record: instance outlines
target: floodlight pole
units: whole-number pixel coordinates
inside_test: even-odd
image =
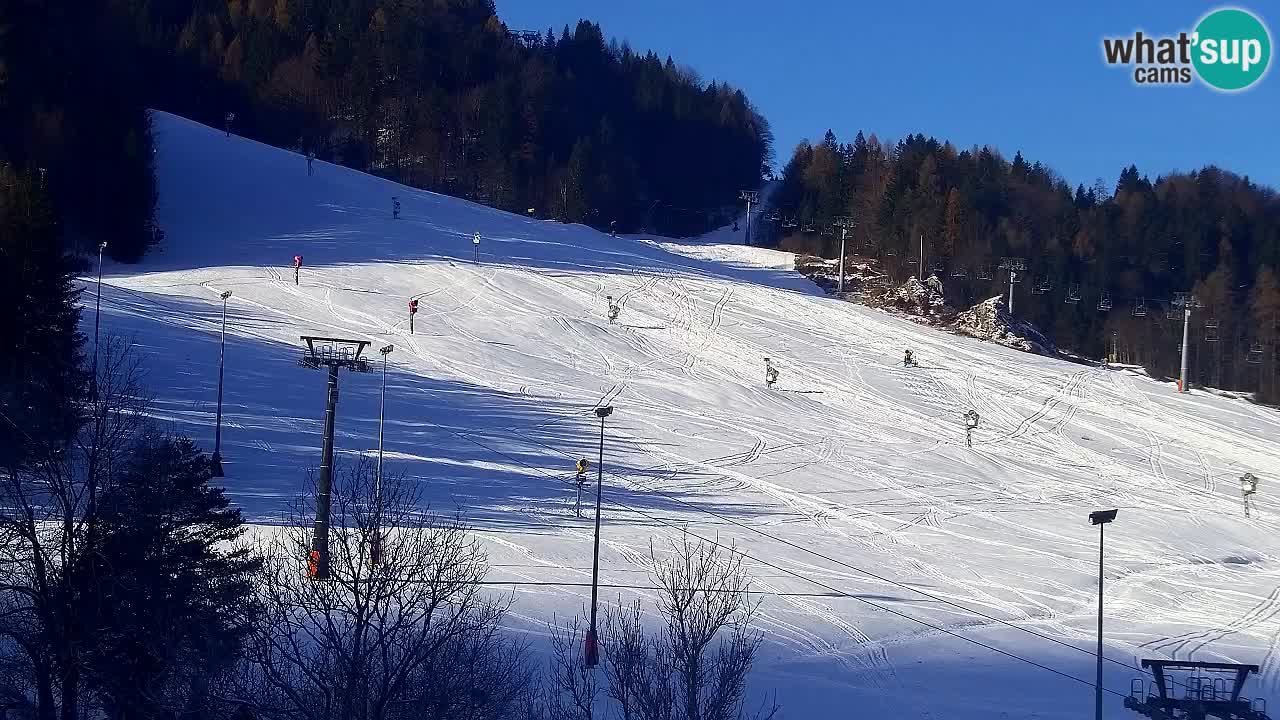
[[[394,345],[388,345],[379,349],[383,359],[381,386],[381,394],[379,416],[378,455],[377,471],[375,487],[375,493],[380,505],[381,495],[381,487],[383,472],[384,429],[386,388],[386,377],[388,356],[394,349]]]
[[[220,450],[221,427],[224,380],[225,344],[227,302],[232,292],[228,290],[220,294],[222,301],[221,333],[218,377],[217,406],[215,430],[215,446],[212,458],[214,477],[220,477],[224,475]]]
[[[1097,653],[1095,695],[1095,720],[1102,720],[1103,714],[1103,598],[1104,566],[1104,525],[1112,522],[1117,514],[1116,510],[1090,512],[1089,518],[1091,523],[1099,527],[1099,554],[1097,640]]]
[[[386,376],[388,356],[394,349],[394,345],[388,345],[378,349],[383,358],[381,386],[381,395],[379,412],[378,455],[375,482],[375,507],[373,525],[371,536],[370,561],[371,565],[376,567],[380,564],[382,544],[381,529],[382,491],[384,442],[385,401],[386,395]]]
[[[584,660],[587,667],[595,667],[598,663],[597,608],[600,536],[604,438],[605,420],[613,411],[612,406],[596,408],[595,413],[600,419],[600,435],[598,461],[598,473],[596,507],[592,578],[592,589],[590,619],[585,656]]]
[[[94,351],[91,379],[91,397],[95,402],[97,398],[97,374],[101,294],[101,286],[103,262],[103,254],[107,244],[106,240],[99,243],[99,258],[96,289]]]

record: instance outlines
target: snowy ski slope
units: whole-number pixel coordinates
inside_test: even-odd
[[[1171,386],[1138,375],[1041,358],[925,329],[889,315],[827,298],[797,274],[785,253],[735,246],[728,232],[685,243],[603,235],[585,227],[530,220],[317,162],[309,178],[304,158],[160,113],[156,114],[163,247],[138,266],[107,266],[103,292],[103,331],[129,334],[148,355],[160,415],[212,448],[220,291],[230,290],[223,446],[229,492],[254,521],[271,523],[319,461],[325,375],[299,366],[300,334],[351,336],[394,346],[388,379],[387,466],[419,480],[436,508],[465,514],[489,551],[496,592],[515,592],[514,629],[537,641],[549,619],[578,612],[590,596],[591,521],[573,517],[573,462],[582,455],[595,461],[596,405],[615,405],[607,430],[602,566],[603,598],[646,598],[648,548],[685,528],[746,552],[766,636],[755,689],[776,689],[787,718],[1091,718],[1098,533],[1086,520],[1091,509],[1120,508],[1107,533],[1107,710],[1118,718],[1140,657],[1161,656],[1259,663],[1263,674],[1245,693],[1280,702],[1280,421],[1277,412],[1199,392],[1177,397]],[[376,447],[378,375],[342,375],[336,445],[347,457]],[[1243,518],[1236,477],[1248,470],[1263,478],[1254,520]],[[983,416],[972,450],[965,447],[961,415],[973,407]],[[762,386],[765,355],[782,369],[777,389]],[[420,298],[415,335],[408,335],[406,300]],[[899,364],[904,347],[913,348],[922,366],[907,371]],[[606,294],[623,305],[616,324],[605,319]],[[300,286],[293,286],[291,257],[305,255]],[[472,232],[482,236],[480,264],[472,264]],[[402,219],[391,219],[391,196],[402,200]]]

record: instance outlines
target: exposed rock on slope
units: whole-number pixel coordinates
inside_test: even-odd
[[[949,326],[951,330],[960,334],[994,342],[1011,348],[1048,356],[1057,356],[1057,349],[1054,343],[1045,336],[1032,324],[1012,316],[1007,310],[1003,295],[998,295],[959,313]]]

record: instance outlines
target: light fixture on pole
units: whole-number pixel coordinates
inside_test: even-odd
[[[384,431],[386,388],[386,376],[388,357],[395,347],[389,344],[378,349],[383,358],[382,371],[378,434],[378,453],[375,482],[374,497],[375,508],[370,543],[370,564],[375,567],[380,564],[382,547],[381,520],[384,441]]]
[[[1097,639],[1097,654],[1095,696],[1095,720],[1102,720],[1103,694],[1103,596],[1104,567],[1103,562],[1104,554],[1104,525],[1112,522],[1117,514],[1117,510],[1096,511],[1089,514],[1090,523],[1099,527],[1099,555]]]
[[[95,402],[97,398],[97,374],[101,294],[101,286],[103,262],[103,254],[107,245],[106,240],[99,243],[99,259],[97,276],[95,310],[94,352],[91,377],[91,397]]]
[[[597,626],[597,604],[601,513],[602,476],[603,472],[603,454],[605,419],[613,413],[612,405],[595,408],[595,415],[600,418],[600,434],[598,464],[598,473],[592,577],[592,590],[589,627],[585,641],[584,654],[584,663],[586,667],[595,667],[599,661]]]
[[[220,294],[222,301],[221,332],[218,375],[217,408],[215,430],[215,445],[212,460],[214,477],[223,477],[224,474],[220,450],[221,432],[222,408],[224,381],[225,344],[226,326],[226,317],[227,301],[232,295],[232,291],[228,290]]]

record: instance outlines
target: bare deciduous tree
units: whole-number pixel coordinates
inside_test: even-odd
[[[521,677],[523,652],[495,631],[510,602],[487,597],[478,587],[487,569],[486,557],[460,521],[423,511],[416,486],[397,475],[383,478],[380,503],[373,464],[362,457],[340,474],[333,487],[330,535],[330,580],[310,580],[305,573],[315,509],[308,500],[296,505],[284,527],[267,531],[261,540],[264,570],[259,586],[265,615],[250,645],[243,697],[267,717],[298,720],[392,720],[403,717],[499,718],[514,706],[520,683],[504,689],[485,686]],[[380,562],[371,563],[370,546],[375,533],[381,533]]]
[[[742,556],[732,549],[701,541],[694,543],[686,533],[672,547],[673,555],[661,561],[651,545],[651,557],[658,586],[658,611],[666,621],[665,640],[657,646],[660,653],[668,653],[674,689],[681,707],[676,716],[684,720],[735,720],[744,716],[746,681],[762,638],[760,633],[750,629],[750,622],[760,604],[749,598],[747,578],[742,568]],[[778,709],[770,704],[757,713],[757,717],[772,717]],[[718,635],[720,640],[713,653],[711,645]]]
[[[599,692],[599,681],[594,670],[585,665],[583,646],[587,631],[581,617],[575,617],[571,623],[560,624],[553,620],[550,626],[551,657],[549,661],[550,685],[546,694],[546,712],[550,720],[592,720]]]
[[[603,628],[604,692],[612,702],[611,715],[626,720],[771,720],[780,708],[767,698],[756,712],[749,714],[744,707],[747,680],[763,636],[749,627],[759,604],[751,600],[740,553],[716,543],[693,542],[687,534],[673,543],[670,556],[662,556],[651,546],[650,554],[657,591],[656,608],[664,627],[657,635],[646,635],[641,603],[605,607]],[[551,718],[591,719],[599,680],[593,671],[583,666],[579,634],[580,619],[569,626],[553,627],[551,670],[547,709]]]
[[[0,633],[25,655],[34,688],[36,716],[42,720],[78,720],[85,691],[86,651],[92,646],[94,629],[85,621],[85,604],[93,597],[92,579],[77,571],[101,541],[100,500],[115,487],[124,455],[147,423],[144,412],[150,400],[142,388],[142,370],[139,358],[129,350],[129,342],[117,337],[106,337],[100,350],[95,394],[83,406],[79,430],[68,447],[47,444],[32,437],[27,463],[0,469],[0,595]]]

